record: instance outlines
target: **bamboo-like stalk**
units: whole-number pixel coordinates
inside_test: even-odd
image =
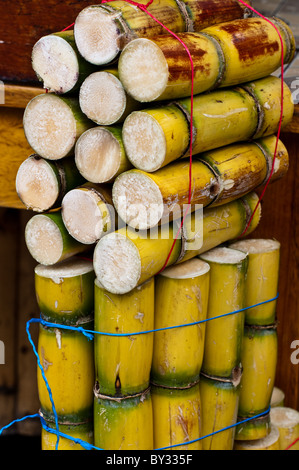
[[[252,18],[240,19],[206,28],[199,33],[179,33],[178,36],[184,45],[170,33],[150,38],[138,38],[133,40],[125,46],[119,58],[118,70],[120,79],[127,92],[136,100],[142,102],[149,102],[174,99],[191,96],[192,85],[190,57],[186,52],[186,45],[192,59],[194,75],[193,88],[195,95],[221,87],[228,87],[265,77],[276,71],[281,65],[282,46],[276,29],[264,18]],[[292,32],[283,21],[271,18],[282,38],[284,47],[283,53],[284,63],[288,63],[294,58],[295,50],[295,40]]]
[[[76,19],[74,29],[76,44],[82,56],[88,61],[94,64],[101,65],[109,63],[117,59],[120,52],[128,42],[137,37],[149,37],[167,33],[164,28],[146,13],[126,2],[120,1],[114,1],[99,5],[93,5],[82,10]],[[170,30],[174,32],[193,31],[200,30],[210,25],[243,17],[249,14],[248,9],[243,7],[237,0],[210,0],[208,7],[203,0],[162,0],[158,2],[155,1],[147,7],[148,11]],[[138,3],[146,5],[148,0],[142,0]]]
[[[87,246],[79,242],[70,236],[62,221],[61,211],[60,210],[56,212],[34,215],[28,222],[25,228],[25,241],[28,249],[31,255],[39,264],[46,265],[52,265],[69,258],[77,254],[87,251]]]
[[[257,205],[257,209],[251,222],[245,234],[251,233],[259,223],[261,210],[257,195],[253,193],[218,208],[204,210],[204,216],[201,210],[184,217],[182,231],[180,222],[165,224],[148,231],[136,231],[130,227],[124,227],[102,238],[96,245],[93,258],[95,271],[97,278],[104,288],[112,293],[123,294],[128,292],[158,273],[164,268],[180,262],[186,261],[226,241],[234,239],[242,235]]]
[[[35,270],[35,289],[37,301],[42,316],[46,321],[66,324],[69,325],[77,325],[83,322],[86,322],[88,318],[93,318],[94,306],[94,281],[95,277],[92,260],[78,258],[74,257],[51,266],[36,265]]]
[[[233,450],[242,450],[246,451],[253,450],[253,451],[260,450],[280,450],[279,439],[279,431],[277,427],[271,424],[271,429],[268,435],[264,438],[248,441],[235,441]]]
[[[38,344],[38,352],[40,361],[51,390],[56,411],[60,421],[75,424],[86,420],[92,418],[94,379],[95,381],[93,342],[80,332],[66,330],[57,328],[49,328],[40,324]],[[39,368],[38,367],[37,381],[39,398],[41,406],[41,410],[46,419],[52,412],[52,405],[46,385]],[[92,322],[80,325],[84,328],[92,330]]]
[[[106,234],[115,230],[115,218],[114,209],[112,205],[111,188],[109,185],[99,185],[91,183],[85,183],[84,185],[70,190],[63,198],[61,206],[61,213],[63,222],[67,230],[72,237],[79,242],[88,245],[93,245]]]
[[[26,107],[23,118],[23,128],[28,142],[36,154],[49,160],[57,160],[73,154],[75,144],[80,135],[95,124],[86,117],[81,111],[77,97],[68,97],[51,94],[41,94],[32,99]]]
[[[258,141],[232,144],[212,151],[197,155],[192,163],[191,197],[190,202],[192,211],[196,210],[196,205],[215,206],[232,201],[257,188],[268,180],[274,157],[276,135]],[[188,204],[190,179],[190,163],[185,159],[174,162],[152,173],[145,172],[137,169],[128,170],[117,177],[113,185],[113,203],[120,217],[129,225],[135,228],[146,229],[153,227],[158,223],[163,223],[167,220],[181,218],[184,207]],[[272,175],[271,182],[275,181],[285,175],[288,169],[289,161],[288,153],[283,143],[279,140],[275,163],[275,170]]]
[[[80,86],[87,76],[95,71],[95,67],[83,59],[78,50],[75,43],[74,34],[73,30],[66,30],[68,31],[59,32],[41,37],[35,44],[32,51],[32,67],[36,74],[39,80],[43,83],[43,87],[50,92],[61,94],[78,91]]]
[[[270,416],[270,412],[262,415],[258,417],[251,416],[250,418],[239,417],[238,420],[239,423],[236,428],[235,438],[235,442],[240,441],[244,442],[245,441],[250,441],[248,442],[256,441],[260,439],[263,439],[269,435],[271,428]]]
[[[239,383],[241,375],[241,368],[236,373],[234,381],[228,380],[221,380],[218,378],[211,377],[202,373],[200,380],[200,391],[202,407],[202,436],[208,436],[203,439],[203,450],[233,450],[235,431],[235,425],[237,421],[237,417],[239,393]],[[224,430],[227,426],[229,429]]]
[[[269,408],[275,380],[278,353],[277,346],[277,331],[275,325],[267,326],[251,326],[245,325],[243,339],[241,360],[243,368],[243,373],[240,386],[240,394],[238,415],[240,420],[252,417],[264,412]],[[246,440],[262,438],[268,433],[267,428],[263,426],[258,427],[252,431],[251,426],[251,422],[249,421],[238,428],[236,439],[241,440]]]
[[[201,94],[194,96],[193,105],[193,134],[192,151],[194,155],[234,143],[273,135],[277,132],[280,120],[281,88],[281,81],[278,77],[270,76],[246,84]],[[132,112],[126,119],[123,125],[122,136],[127,156],[135,168],[149,172],[153,172],[175,160],[189,155],[191,130],[190,126],[191,104],[191,98],[179,99],[169,107],[161,104],[141,110]],[[284,82],[283,105],[283,115],[282,128],[293,119],[294,105],[290,88]],[[175,112],[175,105],[179,108]],[[176,144],[176,137],[180,145]]]
[[[152,385],[151,391],[153,407],[154,441],[154,449],[166,448],[170,446],[167,450],[171,451],[184,450],[182,451],[193,450],[202,450],[201,431],[202,424],[201,421],[201,403],[199,383],[195,383],[186,388],[170,388]],[[189,444],[186,444],[190,441],[196,441]]]
[[[299,441],[295,442],[299,437],[299,414],[298,410],[283,406],[271,408],[270,417],[271,423],[278,428],[279,432],[279,441],[281,450],[286,450],[290,445],[294,443],[290,449],[291,450],[299,450]]]
[[[97,280],[95,284],[95,331],[109,334],[96,334],[94,347],[95,353],[95,361],[96,379],[98,383],[98,391],[103,395],[122,397],[139,393],[149,387],[153,352],[153,333],[142,333],[154,330],[154,311],[155,285],[154,278],[151,279],[127,294],[122,295],[112,294],[103,289]],[[128,333],[141,333],[136,335],[124,336],[113,336],[113,334],[125,334]]]
[[[198,259],[193,259],[179,265],[168,268],[156,278],[155,295],[155,329],[161,329],[198,322],[202,322],[197,325],[157,331],[154,336],[154,349],[151,373],[151,381],[157,385],[168,387],[186,387],[198,380],[201,369],[204,350],[205,328],[205,321],[207,316],[209,289],[210,269],[208,264]],[[178,354],[178,344],[185,345]]]
[[[274,386],[272,394],[270,404],[272,409],[273,408],[278,406],[283,408],[285,399],[285,394],[283,390],[282,390],[276,386]]]
[[[87,450],[82,446],[78,442],[78,444],[73,440],[79,439],[84,442],[93,445],[93,423],[91,419],[89,421],[77,424],[69,423],[70,424],[62,423],[58,423],[59,428],[59,432],[65,434],[70,438],[60,436],[57,450],[65,451],[68,450]],[[54,416],[45,420],[41,412],[39,413],[45,422],[46,427],[52,431],[48,431],[43,425],[41,431],[41,451],[52,451],[56,450],[57,439],[56,430],[56,425]]]
[[[107,451],[112,450],[128,450],[132,451],[139,450],[153,450],[153,422],[152,399],[150,389],[135,395],[122,398],[116,398],[100,395],[95,385],[94,396],[94,438],[95,446]]]
[[[237,311],[244,308],[245,298],[245,283],[247,267],[247,255],[239,251],[224,247],[217,247],[202,254],[199,257],[210,265],[210,288],[207,317],[209,319],[219,316],[221,317],[207,322],[206,328],[204,352],[202,370],[206,375],[224,378],[233,378],[235,372],[241,365],[241,355],[245,316],[244,311]]]
[[[246,291],[245,306],[248,307],[267,301],[276,297],[278,292],[279,271],[280,259],[280,244],[277,240],[261,239],[249,239],[238,241],[230,245],[230,247],[236,249],[248,254],[248,266],[246,282]],[[276,318],[276,300],[256,307],[246,309],[245,322],[252,325],[270,325],[274,323]]]
[[[53,161],[47,160],[36,155],[30,155],[19,167],[16,177],[16,190],[20,199],[27,209],[37,212],[43,212],[60,207],[63,198],[67,192],[86,181],[79,172],[77,168],[73,157],[67,157],[58,161]]]
[[[117,68],[113,69],[102,70],[92,73],[85,79],[80,88],[79,101],[81,109],[88,118],[97,124],[102,126],[122,123],[129,114],[135,110],[140,109],[141,104],[128,95],[118,77],[118,73]]]
[[[122,139],[122,128],[119,126],[111,126],[107,127],[101,126],[96,126],[83,133],[79,138],[75,146],[75,160],[77,168],[83,177],[88,181],[94,183],[112,183],[119,174],[133,167],[126,155]]]

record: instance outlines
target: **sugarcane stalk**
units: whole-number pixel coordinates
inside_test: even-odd
[[[68,31],[59,32],[41,37],[34,45],[32,52],[32,67],[36,74],[38,79],[43,83],[43,87],[49,91],[58,94],[64,94],[78,91],[80,86],[87,76],[95,71],[95,67],[83,59],[78,50],[75,43],[74,34],[73,30],[66,30]]]
[[[204,352],[202,370],[206,375],[224,378],[233,378],[235,372],[241,365],[241,355],[245,316],[244,311],[238,311],[244,308],[245,296],[245,282],[247,267],[247,255],[239,251],[224,247],[217,247],[200,255],[200,258],[210,265],[210,289],[208,305],[207,318],[212,320],[207,322],[206,328]]]
[[[278,353],[277,346],[277,331],[275,325],[265,326],[251,326],[245,325],[243,339],[241,360],[243,368],[243,373],[240,386],[240,394],[238,415],[240,420],[255,416],[266,411],[269,407],[274,386]],[[248,440],[261,438],[268,434],[267,427],[263,425],[263,421],[260,421],[262,425],[252,429],[251,421],[238,426],[236,437],[239,440]]]
[[[269,433],[266,437],[259,439],[248,441],[235,441],[233,450],[242,450],[246,451],[253,450],[251,451],[262,450],[280,450],[279,439],[279,431],[277,427],[271,424],[271,429]]]
[[[75,257],[50,266],[37,265],[34,270],[35,276],[35,289],[37,302],[41,313],[42,318],[49,322],[62,323],[68,325],[78,325],[86,322],[88,318],[92,320],[94,309],[94,281],[95,277],[93,267],[92,260]]]
[[[88,118],[97,124],[104,126],[122,123],[129,114],[135,110],[140,109],[141,104],[128,95],[118,77],[118,73],[117,68],[93,72],[85,79],[80,88],[79,97],[79,101],[81,109]]]
[[[154,448],[156,449],[169,447],[168,451],[179,450],[202,450],[201,431],[201,400],[200,396],[199,383],[195,383],[186,388],[169,388],[161,386],[152,385],[151,391],[153,407],[154,441]],[[189,444],[188,441],[196,441]]]
[[[241,441],[243,442],[247,441],[251,442],[266,438],[269,434],[271,429],[270,412],[269,412],[257,417],[251,416],[250,418],[238,417],[238,424],[236,428],[235,438],[235,442]]]
[[[248,239],[246,240],[238,241],[230,245],[234,249],[240,250],[248,255],[248,268],[246,282],[246,293],[245,306],[250,307],[246,310],[245,317],[245,323],[251,325],[270,325],[274,323],[276,318],[276,312],[277,300],[252,308],[251,307],[260,303],[269,301],[277,296],[278,292],[280,257],[280,244],[278,241],[269,239]]]
[[[153,333],[142,333],[154,330],[154,297],[155,285],[154,278],[151,279],[127,294],[121,295],[108,293],[96,280],[95,285],[95,331],[109,334],[95,334],[95,370],[99,393],[110,396],[121,397],[140,393],[149,387],[153,352]],[[126,336],[112,336],[120,334],[133,334]],[[137,335],[133,333],[141,333]]]
[[[87,251],[87,246],[79,242],[70,236],[64,225],[61,214],[61,210],[54,212],[34,215],[28,222],[25,228],[25,240],[28,250],[33,258],[40,264],[49,266],[69,258],[77,254]]]
[[[272,135],[277,132],[280,120],[281,88],[281,81],[278,77],[272,76],[257,80],[251,83],[201,94],[194,96],[193,104],[192,153],[194,155],[231,144]],[[127,156],[134,167],[148,172],[152,172],[182,157],[188,157],[190,153],[191,131],[191,123],[190,119],[192,102],[190,98],[176,100],[171,106],[160,104],[154,107],[132,112],[126,119],[123,125],[122,133],[123,141]],[[292,120],[294,105],[290,88],[284,82],[283,87],[283,127]],[[177,131],[180,145],[174,145]],[[172,112],[176,105],[180,111]],[[189,126],[185,123],[187,118]]]
[[[236,373],[233,381],[213,377],[202,373],[200,380],[200,390],[202,409],[202,436],[205,438],[202,440],[203,450],[233,450],[235,431],[235,425],[237,421],[237,417],[239,393],[239,385],[241,374],[241,368]],[[228,427],[230,429],[224,429]]]
[[[93,403],[93,390],[95,377],[94,368],[94,363],[93,342],[80,332],[58,328],[46,327],[41,324],[39,330],[38,349],[38,353],[43,370],[51,390],[56,411],[60,422],[74,423],[79,423],[92,417]],[[39,399],[42,413],[46,418],[53,413],[51,400],[43,377],[38,367],[37,382]],[[92,321],[81,325],[84,328],[92,330]]]
[[[76,43],[81,55],[88,61],[94,64],[101,65],[115,61],[126,44],[137,37],[150,37],[167,33],[164,27],[144,12],[126,2],[120,1],[114,1],[99,5],[93,5],[82,10],[75,20],[74,30]],[[215,0],[210,1],[208,7],[203,0],[164,0],[162,1],[155,1],[147,7],[148,12],[158,19],[162,24],[175,33],[179,32],[200,30],[210,25],[243,17],[248,15],[248,9],[244,9],[238,1],[230,0],[223,1]],[[148,0],[141,0],[139,4],[146,5]]]
[[[280,450],[286,450],[288,447],[291,450],[299,450],[299,441],[295,442],[299,437],[299,414],[298,410],[289,407],[281,406],[279,407],[271,408],[270,415],[271,424],[277,427],[279,431],[279,438]]]
[[[82,113],[79,105],[79,101],[77,97],[68,97],[51,94],[41,94],[32,99],[26,107],[23,118],[23,128],[28,142],[36,154],[49,160],[57,160],[73,154],[75,144],[81,134],[91,127],[96,125]]]
[[[99,185],[87,182],[82,186],[73,189],[64,196],[61,207],[61,213],[63,222],[68,232],[74,239],[83,244],[92,245],[105,235],[115,230],[114,209],[112,204],[111,187],[108,185]]]
[[[128,292],[158,273],[163,269],[174,264],[188,260],[207,250],[224,242],[241,236],[247,226],[246,234],[251,233],[259,223],[261,210],[257,195],[252,193],[219,208],[207,209],[203,214],[200,210],[186,216],[183,221],[183,227],[181,228],[182,223],[177,221],[169,225],[164,224],[149,231],[136,231],[130,227],[123,227],[116,231],[103,237],[96,245],[93,258],[96,277],[105,289],[112,293],[123,294]],[[255,213],[249,226],[248,224],[254,209]]]
[[[211,26],[198,33],[178,33],[179,40],[171,34],[147,38],[138,38],[133,40],[125,46],[119,58],[118,68],[120,80],[128,93],[136,100],[142,102],[148,102],[168,100],[191,96],[192,86],[194,95],[222,87],[229,87],[242,83],[263,78],[273,73],[280,67],[282,58],[282,47],[277,31],[266,19],[254,17],[236,20]],[[284,63],[288,63],[294,58],[295,50],[295,41],[293,33],[282,20],[277,21],[272,19],[282,38],[284,47],[283,53]],[[193,63],[193,82],[192,80],[190,55]],[[187,46],[189,53],[185,53]]]
[[[111,126],[107,127],[101,126],[96,126],[83,133],[79,138],[75,146],[75,162],[79,172],[88,181],[94,183],[112,183],[119,174],[132,168],[132,165],[128,159],[125,151],[122,139],[122,128],[119,126]]]
[[[36,155],[31,155],[20,165],[16,177],[16,190],[20,199],[23,203],[26,209],[32,210],[39,213],[55,209],[60,207],[63,198],[67,192],[86,181],[78,171],[73,157],[67,157],[59,161],[53,161],[47,160]]]
[[[217,206],[234,200],[264,184],[268,179],[274,158],[276,135],[256,141],[241,142],[196,155],[192,163],[191,195],[190,202],[192,211],[196,210],[196,206],[200,204],[204,207],[211,206]],[[122,219],[130,226],[144,230],[171,219],[181,218],[184,208],[189,202],[190,170],[190,162],[185,159],[180,159],[152,173],[136,169],[129,170],[118,176],[114,182],[112,194],[114,206]],[[279,139],[275,163],[275,169],[269,181],[273,182],[285,175],[288,169],[289,159],[287,149]]]
[[[283,408],[285,399],[285,394],[283,390],[282,390],[276,386],[274,386],[272,394],[270,404],[272,409],[273,408],[278,406]]]
[[[94,391],[94,438],[95,446],[108,451],[111,450],[128,450],[132,451],[139,450],[153,450],[153,423],[152,400],[150,389],[135,395],[121,398],[115,398],[103,395],[98,392],[96,384]]]
[[[86,448],[73,440],[79,439],[85,443],[93,445],[93,424],[91,419],[89,421],[77,424],[69,423],[58,423],[60,433],[65,434],[67,437],[60,435],[57,450],[65,451],[68,450],[86,450]],[[56,427],[54,416],[48,417],[46,421],[41,412],[40,414],[45,424],[42,425],[41,434],[41,451],[55,451],[57,442]]]
[[[167,387],[186,387],[198,380],[201,369],[204,350],[205,328],[205,321],[207,317],[210,271],[209,265],[198,259],[193,259],[184,263],[167,268],[156,278],[155,293],[155,329],[160,330],[154,333],[154,349],[151,376],[152,383]],[[198,321],[198,325],[163,330],[166,328],[194,323]],[[177,344],[185,345],[178,354]]]

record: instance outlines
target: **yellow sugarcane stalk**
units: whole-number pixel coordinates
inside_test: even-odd
[[[271,423],[277,427],[279,431],[279,441],[281,450],[285,450],[289,447],[289,450],[299,450],[299,441],[295,442],[299,437],[299,414],[298,410],[283,406],[271,408],[270,417]]]
[[[277,333],[275,325],[265,326],[251,326],[245,325],[244,332],[241,361],[243,368],[243,372],[240,387],[240,395],[238,415],[240,420],[247,418],[254,417],[261,413],[266,412],[270,405],[275,380],[278,350],[277,352]],[[241,440],[247,440],[265,437],[268,433],[267,414],[266,416],[256,420],[256,424],[250,421],[239,426],[236,435],[236,439]]]
[[[122,398],[115,398],[99,394],[95,386],[94,411],[94,438],[95,446],[104,450],[116,450],[121,451],[128,450],[132,451],[137,450],[153,450],[153,420],[152,399],[151,394],[149,389],[136,395]]]
[[[93,390],[95,377],[94,368],[94,359],[93,342],[89,339],[81,332],[56,328],[51,328],[40,325],[38,345],[38,354],[47,380],[51,389],[56,412],[61,421],[66,421],[70,423],[81,422],[92,415],[93,395]],[[47,387],[41,373],[38,367],[37,379],[38,383],[38,393],[42,412],[45,417],[52,413],[52,405]],[[89,323],[80,325],[84,328],[92,330],[93,323]]]
[[[107,333],[113,335],[95,334],[95,363],[96,377],[99,392],[104,395],[115,396],[121,396],[132,395],[144,391],[149,385],[153,351],[153,333],[143,333],[154,329],[154,311],[155,285],[154,278],[151,279],[127,294],[122,295],[112,294],[103,289],[99,283],[95,281],[95,330],[102,333]],[[142,333],[138,335],[120,336],[112,336],[127,333]]]
[[[59,433],[65,434],[66,436],[59,435],[58,447],[56,450],[57,440],[57,434],[56,423],[54,417],[50,417],[46,421],[42,415],[46,425],[42,425],[41,436],[41,451],[59,450],[63,451],[68,450],[86,450],[85,446],[74,441],[78,439],[85,443],[93,445],[93,424],[92,420],[76,424],[70,423],[58,423]]]
[[[95,276],[93,268],[92,260],[77,258],[75,257],[68,260],[58,263],[53,266],[47,266],[39,265],[35,267],[35,289],[37,301],[42,316],[46,321],[73,325],[80,324],[92,319],[94,310],[94,282]]]
[[[239,424],[237,425],[235,437],[235,442],[241,440],[242,442],[247,441],[251,442],[256,440],[263,439],[269,435],[271,428],[270,415],[270,411],[260,416],[252,416],[248,418],[240,417],[238,420]]]
[[[185,387],[198,380],[201,369],[204,348],[205,328],[205,321],[207,316],[210,268],[208,264],[197,259],[193,259],[179,265],[170,267],[156,277],[155,296],[155,329],[163,329],[154,333],[154,348],[151,378],[153,383],[168,387]],[[163,330],[170,327],[189,324],[195,322],[201,322],[197,325]],[[185,345],[182,349],[178,350],[177,344]]]
[[[255,451],[258,450],[280,450],[279,437],[279,431],[277,427],[271,424],[271,429],[269,433],[266,437],[259,439],[248,441],[235,441],[234,446],[234,450],[244,450],[246,451],[251,450]]]
[[[197,383],[189,387],[180,389],[176,388],[170,388],[159,386],[152,386],[151,390],[153,409],[154,449],[166,448],[170,451],[174,451],[181,450],[185,451],[190,450],[202,450],[201,433],[202,424],[201,421],[201,402],[199,384]],[[190,441],[196,441],[189,444]]]
[[[281,113],[281,81],[278,77],[270,76],[245,84],[201,94],[194,96],[193,103],[193,113],[192,154],[194,155],[234,143],[273,135],[277,132]],[[190,98],[176,100],[169,110],[167,105],[150,106],[141,110],[132,112],[125,120],[122,130],[122,135],[127,157],[136,168],[149,172],[153,172],[175,160],[184,157],[188,157],[190,153],[188,146],[191,140],[191,134],[190,119],[192,102]],[[283,87],[283,127],[292,120],[294,105],[290,88],[284,82]],[[175,106],[180,108],[174,113]],[[185,125],[187,119],[190,125]],[[178,135],[179,141],[175,140]]]
[[[217,379],[201,373],[200,384],[200,390],[202,409],[202,439],[203,450],[232,450],[234,445],[235,425],[237,421],[237,417],[239,393],[239,384],[241,373],[241,368],[235,374],[234,381]],[[224,429],[228,427],[230,429]]]
[[[265,18],[252,18],[240,19],[211,26],[198,33],[178,33],[179,40],[171,34],[166,34],[149,38],[138,38],[133,40],[125,46],[120,56],[118,66],[120,80],[128,93],[136,100],[142,102],[149,102],[174,99],[191,96],[192,86],[190,55],[193,63],[193,89],[195,95],[221,87],[228,87],[265,77],[273,73],[281,66],[282,52],[281,37],[283,44],[283,55],[284,63],[288,63],[294,58],[295,50],[295,41],[293,33],[283,20],[271,19],[275,27]],[[185,53],[187,46],[189,54]]]
[[[245,282],[247,267],[247,255],[238,251],[223,247],[217,247],[202,254],[200,258],[210,265],[210,287],[207,317],[214,320],[208,321],[206,327],[204,354],[202,368],[203,372],[211,376],[215,376],[223,378],[233,378],[236,369],[240,368],[241,357],[241,353],[244,325],[244,311],[232,313],[244,308],[245,294]],[[218,316],[222,316],[222,318],[213,319]]]
[[[277,240],[261,239],[249,239],[236,242],[230,245],[232,248],[240,250],[248,255],[248,266],[246,282],[246,308],[276,298],[278,291],[279,271],[280,259],[280,244]],[[273,301],[259,306],[247,309],[245,315],[245,323],[253,325],[269,325],[275,322],[277,301]]]

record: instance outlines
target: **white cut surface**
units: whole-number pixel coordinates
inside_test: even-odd
[[[123,172],[115,181],[112,190],[113,203],[117,212],[124,221],[133,228],[137,228],[141,230],[147,229],[156,226],[160,220],[163,214],[163,198],[159,187],[149,176],[143,173],[133,171]]]
[[[61,279],[67,278],[71,278],[83,275],[93,271],[93,265],[92,260],[83,259],[74,257],[60,262],[52,266],[45,266],[40,264],[35,267],[35,273],[37,276],[51,279],[55,282],[61,283]]]
[[[120,144],[118,141],[110,131],[101,127],[96,127],[88,130],[81,135],[76,144],[75,149],[75,161],[78,169],[82,176],[88,181],[94,183],[102,183],[107,182],[114,178],[119,169],[121,161],[121,151]]]
[[[124,294],[129,292],[137,286],[141,275],[141,259],[138,250],[132,241],[122,234],[115,232],[103,237],[98,243],[94,251],[94,269],[97,278],[101,285],[109,292],[117,294]]]
[[[79,100],[81,109],[88,118],[100,125],[110,125],[120,120],[126,108],[126,93],[119,79],[111,73],[102,71],[92,73],[88,76],[80,87]]]
[[[124,47],[119,59],[119,77],[126,91],[136,100],[140,102],[150,102],[159,98],[165,90],[168,83],[169,74],[168,65],[164,55],[162,51],[154,42],[149,39],[143,38],[139,38],[133,40]]]
[[[81,189],[77,188],[70,191],[64,196],[62,203],[62,216],[64,224],[72,237],[83,244],[93,244],[103,236],[103,230],[104,226],[103,215],[98,204],[101,200],[99,196],[94,191]]]
[[[43,265],[52,265],[60,261],[61,256],[63,252],[63,240],[59,228],[53,220],[44,215],[40,214],[32,217],[27,224],[25,230],[25,239],[28,250],[34,259],[39,263]]]
[[[230,244],[230,247],[250,254],[264,253],[274,251],[280,249],[280,244],[277,240],[267,239],[249,239],[245,240],[241,240],[234,243]]]
[[[110,62],[115,59],[119,52],[119,36],[120,32],[117,24],[114,20],[118,17],[118,12],[112,13],[108,12],[99,6],[94,6],[93,5],[85,8],[80,12],[75,21],[74,30],[75,41],[80,54],[89,62],[96,65],[102,65]]]
[[[76,121],[72,111],[68,105],[58,96],[51,94],[42,94],[32,99],[28,104],[25,110],[23,122],[24,126],[24,131],[29,144],[39,156],[51,160],[57,160],[66,156],[72,150],[76,140]]]
[[[285,394],[282,390],[277,387],[274,387],[273,390],[271,398],[271,406],[273,407],[277,406],[278,403],[282,403],[283,402],[285,398]]]
[[[79,73],[79,67],[77,55],[75,51],[69,43],[64,39],[55,35],[49,35],[43,37],[36,42],[32,51],[32,65],[34,70],[37,75],[43,82],[43,86],[51,92],[60,93],[66,93],[72,90],[78,81]]]
[[[293,426],[299,425],[299,413],[297,410],[287,407],[275,407],[270,410],[270,415],[271,423],[272,423],[279,428],[279,427],[286,428],[295,427]]]
[[[237,250],[225,247],[216,247],[200,255],[201,259],[208,262],[213,262],[227,264],[236,264],[242,262],[246,258],[247,254]]]
[[[55,174],[52,168],[46,160],[34,156],[30,156],[19,167],[16,178],[16,190],[20,198],[28,210],[29,209],[38,212],[46,211],[54,206],[59,194],[59,185]]]
[[[175,279],[184,279],[195,278],[203,275],[210,271],[210,267],[209,264],[197,258],[193,258],[180,264],[171,266],[165,269],[160,275],[168,278]]]
[[[130,160],[134,167],[149,172],[153,172],[160,168],[164,162],[166,154],[166,139],[162,128],[158,122],[148,113],[141,111],[134,111],[128,116],[124,122],[122,130],[122,135],[123,141],[128,158]]]

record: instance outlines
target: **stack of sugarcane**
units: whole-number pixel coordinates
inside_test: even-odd
[[[215,321],[210,318],[245,306],[245,274],[249,256],[234,248],[219,246],[250,234],[260,222],[261,210],[256,189],[285,175],[288,168],[288,153],[283,143],[276,140],[283,105],[282,127],[291,122],[294,107],[290,90],[279,79],[271,74],[294,57],[294,35],[282,20],[271,18],[275,26],[263,19],[251,16],[238,0],[154,0],[145,11],[124,1],[113,1],[84,8],[75,20],[74,29],[41,37],[32,50],[32,66],[47,91],[30,101],[24,113],[24,131],[33,152],[21,165],[16,180],[16,189],[25,206],[35,213],[26,226],[25,237],[28,249],[38,263],[36,291],[42,314],[50,324],[41,325],[39,352],[62,425],[75,434],[86,431],[91,409],[90,394],[92,387],[94,445],[106,449],[150,449],[182,444],[191,448],[233,448],[234,431],[224,432],[211,439],[200,439],[207,433],[259,410],[237,405],[239,394],[243,389],[241,347],[247,331],[242,314]],[[86,297],[91,300],[90,284],[84,284],[85,272],[78,272],[75,265],[84,259],[92,260],[94,292],[93,307],[79,309],[78,304]],[[94,320],[94,365],[89,339],[81,332],[59,328],[60,324],[73,327],[88,326]],[[55,429],[49,401],[45,404],[47,390],[38,376],[42,414]],[[215,352],[222,339],[222,322],[231,332],[228,355]],[[73,377],[64,369],[78,352],[83,359]],[[262,331],[254,325],[253,332],[267,341],[269,330],[264,324]],[[217,415],[219,397],[231,406]],[[70,399],[67,390],[71,383],[73,392]],[[179,325],[197,323],[187,328]],[[211,428],[211,418],[218,424]]]

